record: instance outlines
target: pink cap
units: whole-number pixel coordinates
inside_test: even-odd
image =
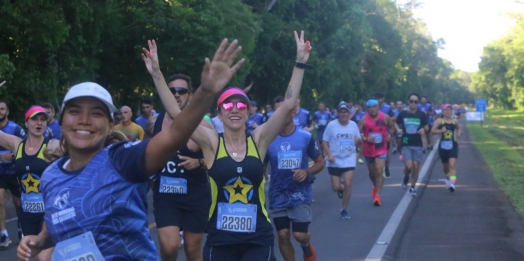
[[[39,114],[44,114],[47,118],[51,117],[49,115],[43,107],[39,106],[32,106],[25,114],[25,119],[26,121],[31,118]]]
[[[444,104],[442,107],[443,110],[449,107],[453,107],[449,104]]]
[[[250,101],[248,97],[244,91],[238,88],[230,88],[222,93],[218,99],[217,102],[217,106],[220,106],[220,104],[230,97],[235,96],[239,96],[242,98],[243,98],[249,103]]]

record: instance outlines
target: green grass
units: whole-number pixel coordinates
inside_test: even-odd
[[[490,109],[485,114],[485,120],[482,128],[479,122],[468,122],[467,125],[472,143],[476,145],[490,169],[495,179],[501,188],[508,197],[520,216],[524,218],[524,138],[524,112],[509,111],[497,109]]]

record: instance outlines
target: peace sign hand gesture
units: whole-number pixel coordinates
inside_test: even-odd
[[[158,58],[157,47],[155,40],[148,40],[148,42],[149,52],[146,48],[142,48],[142,52],[143,52],[141,55],[150,74],[161,72],[160,71]]]
[[[201,87],[203,91],[209,92],[217,94],[223,89],[242,65],[246,59],[242,59],[232,66],[235,59],[241,51],[242,47],[238,45],[238,41],[234,40],[228,47],[228,40],[224,39],[215,53],[212,61],[206,58],[203,70],[201,76]]]
[[[310,45],[309,41],[304,41],[304,31],[301,31],[300,36],[299,38],[297,31],[294,31],[294,34],[297,46],[297,56],[296,61],[302,63],[306,63],[309,57],[310,52],[312,49],[311,45]]]

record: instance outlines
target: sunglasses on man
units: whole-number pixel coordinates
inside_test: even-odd
[[[416,104],[418,104],[419,101],[417,100],[409,100],[409,103]]]
[[[190,92],[189,91],[187,88],[181,87],[170,87],[170,91],[171,91],[173,95],[174,94],[178,93],[180,95],[184,95]]]

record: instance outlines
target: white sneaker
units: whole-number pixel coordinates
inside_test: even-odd
[[[418,196],[417,195],[416,192],[414,188],[410,188],[409,191],[410,195],[414,197]]]

